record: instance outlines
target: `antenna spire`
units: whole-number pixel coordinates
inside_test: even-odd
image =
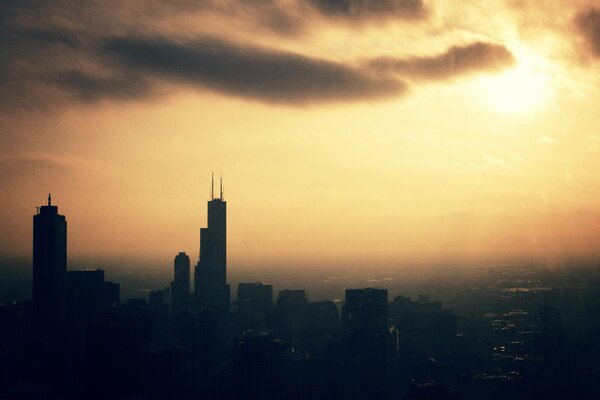
[[[51,195],[49,192],[48,197],[48,206],[51,206]]]
[[[221,171],[220,182],[220,198],[222,201],[223,197],[223,190],[222,177],[222,173]]]
[[[214,172],[211,172],[211,200],[215,199],[214,198]]]

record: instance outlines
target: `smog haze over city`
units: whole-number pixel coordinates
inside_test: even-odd
[[[597,399],[600,395],[600,204],[600,5],[597,1],[463,0],[84,0],[9,0],[0,3],[0,326],[11,327],[0,332],[0,399],[399,399]]]

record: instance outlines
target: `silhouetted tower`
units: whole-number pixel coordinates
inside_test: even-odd
[[[171,313],[174,315],[179,315],[183,314],[187,311],[190,287],[190,257],[184,252],[180,252],[174,259],[174,279],[171,283]]]
[[[387,344],[388,332],[387,309],[387,289],[367,288],[364,289],[346,289],[345,301],[342,316],[345,351],[346,355],[351,362],[355,363],[359,373],[360,385],[360,399],[385,399],[387,395]]]
[[[221,178],[220,193],[220,198],[214,198],[214,177],[211,182],[211,199],[208,203],[208,220],[207,227],[200,230],[200,255],[195,270],[194,294],[198,305],[212,309],[218,313],[228,311],[230,301],[230,289],[226,277],[226,203],[223,198],[223,187]]]
[[[286,289],[279,292],[274,314],[274,332],[284,338],[290,348],[300,352],[306,351],[307,339],[307,323],[308,299],[305,290],[292,290]]]
[[[64,215],[58,215],[58,207],[51,204],[51,197],[49,193],[47,206],[38,207],[37,213],[33,218],[33,291],[32,291],[34,328],[37,335],[44,335],[58,329],[62,328],[66,305],[66,276],[67,254],[67,223]]]

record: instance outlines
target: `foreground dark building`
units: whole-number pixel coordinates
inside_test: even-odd
[[[387,309],[387,289],[366,288],[364,289],[347,289],[342,318],[342,325],[346,360],[350,373],[348,377],[354,381],[359,399],[386,399],[388,395],[387,383],[388,379],[388,332]]]

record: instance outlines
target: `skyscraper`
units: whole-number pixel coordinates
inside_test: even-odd
[[[345,302],[343,309],[342,318],[346,356],[357,364],[360,389],[359,399],[385,399],[387,395],[387,342],[388,332],[387,309],[387,289],[366,288],[364,289],[346,289]]]
[[[187,311],[190,286],[190,257],[184,252],[180,252],[174,259],[174,279],[171,283],[171,313],[174,315],[181,315]]]
[[[308,335],[307,328],[307,323],[308,299],[305,290],[292,290],[287,289],[279,291],[273,317],[274,327],[274,332],[284,338],[290,348],[297,352],[305,352],[307,347],[307,339]]]
[[[247,303],[251,311],[265,311],[273,305],[273,286],[271,285],[260,283],[238,283],[237,298],[238,303]]]
[[[38,207],[37,213],[33,219],[33,315],[35,327],[37,334],[45,334],[61,328],[66,306],[67,226],[65,216],[58,214],[58,207],[51,204],[51,197],[49,193],[47,206]]]
[[[207,227],[200,230],[200,251],[199,260],[195,268],[194,293],[197,305],[212,309],[218,313],[225,312],[229,309],[230,297],[230,289],[226,279],[226,203],[223,198],[223,188],[221,179],[219,199],[214,197],[214,177],[211,183],[211,199],[208,203],[208,220]]]

